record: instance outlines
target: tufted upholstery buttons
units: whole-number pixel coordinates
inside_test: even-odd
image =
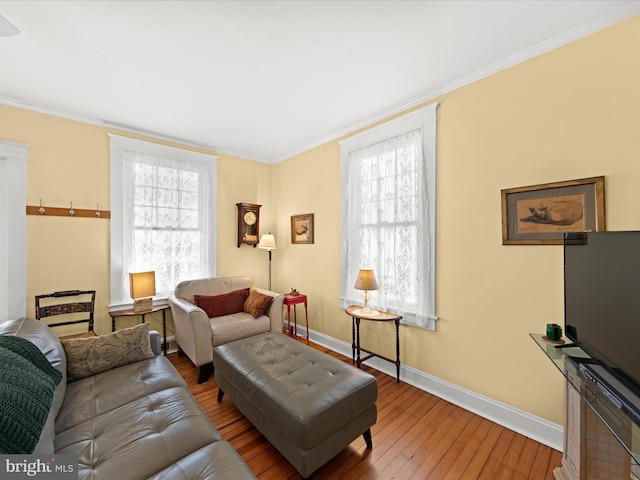
[[[270,332],[220,346],[214,349],[215,381],[243,413],[289,461],[303,477],[307,477],[316,469],[348,445],[351,441],[367,432],[376,419],[377,382],[373,376],[348,364],[294,340],[278,332]]]

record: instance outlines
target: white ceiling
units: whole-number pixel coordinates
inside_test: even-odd
[[[369,122],[452,89],[640,12],[640,1],[590,0],[506,1],[364,1],[11,1],[1,0],[0,13],[22,32],[16,36],[0,37],[0,102],[136,130],[255,160],[275,162],[341,135]]]

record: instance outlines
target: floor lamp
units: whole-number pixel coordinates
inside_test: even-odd
[[[268,250],[269,256],[269,280],[268,289],[271,290],[271,269],[272,255],[271,251],[276,249],[276,244],[274,235],[270,234],[264,234],[261,236],[259,244],[257,246],[262,249]]]

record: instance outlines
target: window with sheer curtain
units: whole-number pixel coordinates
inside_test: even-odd
[[[216,157],[208,155],[128,138],[110,135],[111,144],[112,222],[112,292],[111,305],[130,304],[128,272],[155,270],[157,297],[166,297],[180,281],[215,275],[215,179]]]
[[[380,288],[371,295],[370,306],[402,315],[404,323],[428,329],[435,330],[435,176],[436,104],[399,118],[341,142],[343,195],[342,206],[342,260],[341,297],[343,307],[362,303],[362,292],[355,290],[354,286],[359,268],[372,268]]]

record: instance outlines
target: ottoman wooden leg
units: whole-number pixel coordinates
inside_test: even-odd
[[[217,399],[217,402],[220,403],[222,401],[224,393],[222,389],[219,388]]]

